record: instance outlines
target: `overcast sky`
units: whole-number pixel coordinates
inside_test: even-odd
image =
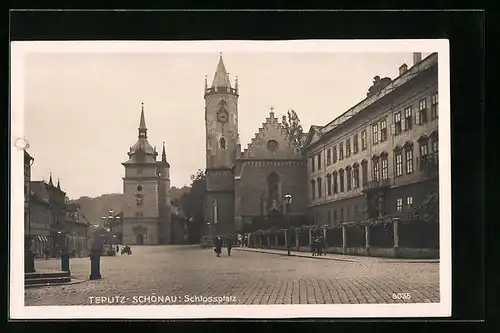
[[[167,158],[171,166],[171,185],[178,187],[190,184],[190,175],[205,167],[205,141],[203,89],[205,74],[211,84],[220,53],[124,53],[120,54],[64,53],[32,53],[25,57],[25,136],[30,145],[29,151],[35,159],[32,169],[32,180],[47,180],[51,171],[55,182],[60,178],[61,187],[72,198],[122,192],[124,169],[121,163],[127,160],[127,150],[136,142],[141,103],[144,102],[149,142],[161,152],[162,141],[166,142]],[[239,126],[241,145],[244,150],[269,113],[271,104],[278,118],[292,107],[298,114],[305,131],[312,125],[324,125],[366,97],[366,93],[375,75],[397,78],[399,65],[405,63],[412,67],[412,53],[371,54],[367,53],[233,53],[223,53],[224,62],[234,85],[234,76],[239,76],[240,91],[239,106]]]

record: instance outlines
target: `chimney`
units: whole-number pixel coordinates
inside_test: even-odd
[[[416,53],[413,53],[413,65],[415,65],[421,61],[422,59],[422,53],[418,52],[414,52]]]
[[[408,67],[405,62],[404,64],[400,66],[399,71],[399,75],[402,75],[404,73],[408,70]]]

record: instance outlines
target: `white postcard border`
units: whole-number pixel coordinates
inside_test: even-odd
[[[166,319],[251,318],[312,318],[423,317],[451,317],[451,161],[449,40],[422,40],[313,40],[291,41],[173,41],[167,42],[113,41],[31,42],[11,42],[11,200],[10,249],[10,318],[15,319],[82,319],[91,318]],[[23,250],[24,238],[23,171],[23,150],[15,147],[16,139],[24,137],[24,58],[27,53],[121,53],[126,52],[155,53],[206,53],[216,54],[222,52],[254,53],[272,52],[337,53],[389,53],[438,52],[439,120],[440,228],[440,262],[439,277],[440,303],[299,305],[206,305],[124,306],[24,306],[24,263]]]

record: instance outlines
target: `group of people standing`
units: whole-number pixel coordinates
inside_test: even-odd
[[[324,245],[324,240],[322,236],[318,236],[313,239],[311,245],[311,251],[313,256],[327,255],[325,254],[327,253],[323,251]]]
[[[214,253],[215,251],[217,257],[220,257],[220,255],[222,251],[222,247],[225,246],[227,249],[228,256],[232,255],[231,254],[231,250],[233,245],[233,240],[229,237],[225,238],[224,240],[219,235],[215,237],[214,242]]]
[[[124,254],[130,255],[132,254],[130,246],[126,245],[123,246],[121,250],[121,252],[120,253],[120,249],[119,245],[116,245],[116,251],[117,255],[119,253],[123,255]]]

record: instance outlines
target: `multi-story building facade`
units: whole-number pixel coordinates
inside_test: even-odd
[[[30,204],[31,192],[30,188],[31,182],[31,167],[35,159],[24,149],[24,219],[25,235],[30,235]]]
[[[32,237],[32,250],[36,257],[43,257],[46,249],[49,251],[51,243],[51,220],[49,196],[46,188],[46,184],[42,181],[31,181],[30,206],[30,230]]]
[[[51,228],[50,235],[50,239],[51,243],[49,251],[50,251],[52,256],[58,255],[62,251],[67,244],[65,233],[66,211],[66,193],[61,189],[59,179],[56,186],[54,185],[52,179],[52,175],[50,175],[49,182],[44,184],[49,197],[50,221]]]
[[[427,166],[433,161],[437,161],[438,147],[438,83],[437,54],[432,54],[421,61],[421,55],[417,53],[414,57],[414,65],[410,68],[404,63],[400,68],[400,75],[394,79],[376,77],[374,84],[369,90],[366,98],[324,127],[313,126],[308,135],[305,150],[308,160],[309,211],[315,224],[326,224],[347,222],[402,213],[406,207],[418,205],[431,190],[431,178]]]

